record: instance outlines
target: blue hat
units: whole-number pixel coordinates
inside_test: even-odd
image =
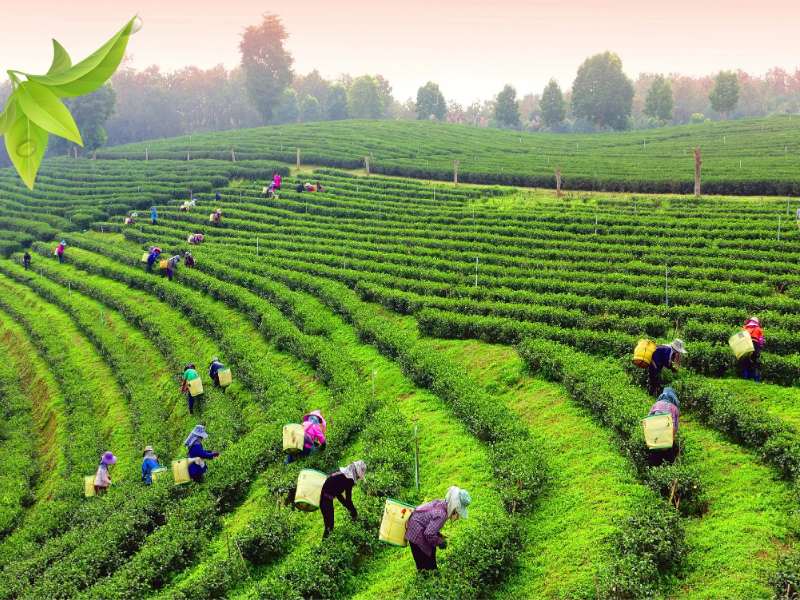
[[[461,519],[468,519],[468,514],[467,508],[471,503],[471,498],[467,490],[463,489],[460,489],[459,494],[460,506],[456,509]]]
[[[675,391],[672,387],[668,387],[664,389],[662,394],[658,397],[658,401],[662,401],[671,403],[677,407],[679,407],[680,403],[678,399],[677,395]]]

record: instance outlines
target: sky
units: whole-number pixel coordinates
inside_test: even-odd
[[[540,92],[552,76],[566,89],[570,86],[580,63],[590,55],[610,49],[621,57],[624,71],[634,80],[641,71],[705,75],[724,69],[739,69],[759,75],[776,65],[792,72],[800,63],[800,38],[796,31],[800,16],[800,0],[268,0],[7,0],[0,11],[0,72],[10,69],[44,74],[52,60],[52,38],[56,38],[77,62],[101,46],[138,11],[145,27],[130,39],[129,47],[136,69],[156,64],[169,71],[191,65],[206,69],[221,63],[229,69],[239,63],[238,43],[244,26],[258,24],[264,11],[280,15],[290,35],[286,45],[295,59],[294,69],[303,75],[316,67],[323,76],[381,74],[389,79],[397,99],[403,101],[429,80],[439,84],[445,97],[465,104],[497,94],[507,82],[513,84],[519,93]]]

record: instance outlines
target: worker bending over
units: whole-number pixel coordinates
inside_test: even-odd
[[[744,371],[744,379],[750,379],[751,373],[754,381],[760,383],[760,376],[758,372],[759,367],[759,360],[764,342],[763,331],[760,325],[759,319],[755,317],[751,317],[746,322],[743,328],[744,331],[748,332],[751,337],[754,349],[752,354],[742,359],[742,364]]]
[[[352,490],[357,484],[359,479],[366,482],[365,475],[367,468],[363,461],[355,461],[346,467],[342,467],[330,474],[323,485],[321,492],[320,508],[323,518],[325,530],[323,535],[323,539],[327,538],[330,533],[334,528],[334,509],[333,502],[334,498],[338,499],[343,506],[349,511],[353,521],[357,521],[357,511],[352,502]]]
[[[150,253],[148,256],[147,262],[148,268],[147,266],[148,273],[152,274],[153,265],[160,257],[161,253],[161,249],[158,247],[150,247]]]
[[[436,553],[437,547],[448,548],[447,535],[441,534],[441,530],[448,520],[455,521],[460,518],[468,518],[467,507],[472,503],[468,491],[451,485],[444,499],[436,499],[418,507],[411,516],[407,523],[405,538],[409,543],[418,571],[431,570],[437,570]]]
[[[159,467],[159,463],[152,446],[147,446],[143,453],[142,474],[142,478],[145,482],[146,485],[150,485],[152,481],[151,475],[153,470]]]
[[[649,366],[649,395],[656,396],[660,381],[660,376],[661,372],[665,367],[676,373],[679,366],[680,368],[680,355],[686,353],[683,342],[679,339],[675,339],[670,345],[659,345],[652,355],[651,362]]]
[[[220,387],[218,371],[226,367],[222,364],[219,360],[217,356],[215,356],[212,361],[210,365],[209,371],[209,375],[214,382],[216,387]],[[223,393],[225,392],[225,388],[223,386]]]
[[[304,446],[303,451],[295,455],[288,454],[284,464],[286,465],[301,457],[307,457],[318,448],[323,451],[326,446],[326,440],[325,436],[326,428],[326,423],[319,410],[316,410],[303,417],[302,422],[304,429]]]
[[[203,425],[196,425],[183,444],[188,448],[189,467],[188,467],[190,478],[196,483],[203,484],[203,474],[208,470],[205,461],[219,456],[219,452],[206,451],[203,447],[202,441],[209,436],[205,431]]]
[[[184,260],[184,264],[186,268],[194,268],[195,264],[195,261],[192,255],[187,250],[185,253]]]
[[[652,407],[648,415],[667,414],[671,414],[673,423],[673,447],[665,449],[649,449],[649,465],[651,468],[661,466],[665,461],[673,465],[678,455],[678,446],[677,439],[679,423],[679,401],[675,390],[671,387],[666,387],[655,403]]]
[[[106,451],[102,457],[97,470],[94,484],[95,494],[99,496],[107,492],[107,489],[113,484],[110,478],[110,466],[116,463],[117,459],[111,451]]]

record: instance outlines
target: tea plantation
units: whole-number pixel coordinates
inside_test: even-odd
[[[94,161],[61,158],[44,161],[33,192],[9,169],[0,175],[0,598],[772,598],[796,598],[800,584],[796,483],[800,473],[800,272],[793,200],[767,194],[794,190],[800,123],[780,118],[757,120],[667,130],[626,135],[542,136],[427,123],[351,122],[232,132],[108,149]],[[451,484],[470,490],[470,518],[445,527],[452,540],[433,575],[418,577],[410,551],[378,542],[378,528],[387,496],[414,505],[443,496]],[[645,371],[631,364],[632,349],[643,336],[663,344],[679,336],[689,350],[678,373],[661,376],[681,397],[680,457],[675,465],[649,469],[640,420],[651,410]],[[359,458],[368,464],[367,482],[355,488],[356,522],[337,503],[335,532],[323,542],[321,516],[289,509],[287,497],[303,467],[328,472]],[[691,185],[692,161],[678,150],[703,145],[709,183],[729,191],[767,186],[763,197],[684,196],[578,191],[556,199],[554,191],[498,184],[549,183],[542,157],[551,152],[575,187],[664,189]],[[204,484],[175,486],[168,474],[146,487],[141,480],[142,450],[151,444],[163,465],[186,454],[183,441],[197,423],[211,434],[204,446],[221,454],[210,463]],[[326,450],[284,467],[281,427],[319,408],[328,421]],[[761,384],[743,380],[727,340],[753,314],[766,330]],[[147,271],[141,255],[156,244],[166,257],[192,251],[196,268],[177,267],[173,280]],[[83,483],[106,449],[118,456],[107,495],[85,498]],[[185,363],[196,363],[207,389],[190,415],[180,382]],[[224,393],[207,379],[207,365],[215,355],[232,369],[234,382]],[[461,152],[462,185],[379,175],[374,172],[445,179],[446,163]],[[267,198],[263,191],[276,171],[285,177],[278,198]],[[321,182],[325,191],[298,193],[302,181]],[[306,171],[289,170],[299,144]],[[355,171],[371,151],[373,176]],[[53,254],[60,239],[67,242],[63,266]],[[741,171],[723,163],[746,151]],[[419,451],[419,488],[415,475],[415,426]],[[208,220],[217,207],[223,211],[218,227]],[[123,222],[134,209],[141,217],[131,226]],[[198,246],[186,241],[197,232],[205,236]],[[30,270],[21,265],[26,249],[32,256]],[[198,206],[179,210],[192,197]]]

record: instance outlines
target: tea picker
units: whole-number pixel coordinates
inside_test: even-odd
[[[651,468],[660,466],[666,462],[673,465],[678,455],[678,449],[676,440],[679,426],[679,401],[675,389],[667,387],[652,407],[648,416],[643,419],[643,424],[645,439],[648,446],[648,461]]]
[[[184,370],[181,387],[181,391],[187,393],[189,411],[190,415],[194,414],[193,410],[195,398],[203,394],[203,388],[201,379],[197,373],[193,364],[187,364]]]
[[[146,260],[147,264],[147,269],[148,273],[152,273],[153,264],[154,264],[156,260],[159,260],[161,253],[161,249],[158,247],[150,247],[150,252],[147,256]]]
[[[23,257],[23,261],[24,269],[27,271],[30,265],[31,261],[31,256],[27,250],[26,251]]]
[[[436,553],[437,548],[446,549],[448,545],[447,536],[440,532],[449,519],[452,523],[460,518],[468,518],[467,508],[471,503],[471,498],[467,490],[451,485],[444,499],[435,499],[416,508],[406,522],[405,534],[403,539],[409,543],[418,571],[431,570],[437,570]]]
[[[676,339],[668,345],[658,345],[653,349],[649,364],[645,365],[649,368],[649,382],[648,391],[651,396],[656,396],[657,390],[660,384],[660,376],[661,372],[665,367],[676,373],[679,366],[680,368],[680,354],[687,354],[683,343],[680,339]],[[633,361],[639,366],[644,366],[636,362],[636,354]],[[647,340],[640,340],[640,345],[642,341],[652,343]]]
[[[154,204],[151,208],[151,212],[152,224],[155,225],[157,224],[157,213],[155,205]]]
[[[58,257],[60,264],[63,264],[63,257],[65,249],[66,244],[67,245],[66,241],[62,240],[56,250],[55,253]]]
[[[167,262],[166,273],[169,280],[171,283],[174,271],[180,263],[181,256],[178,254],[171,257]]]
[[[357,521],[357,511],[352,502],[352,490],[357,484],[359,479],[366,482],[365,475],[367,468],[363,461],[356,461],[351,463],[346,467],[342,467],[328,475],[320,491],[319,507],[322,514],[325,528],[323,538],[327,538],[330,533],[334,528],[334,509],[333,502],[334,498],[338,499],[343,506],[349,511],[353,521]],[[295,497],[295,503],[301,493],[301,482],[298,482],[298,492]]]
[[[226,367],[219,361],[218,357],[215,356],[210,364],[209,375],[214,382],[216,387],[222,387],[223,392],[224,394],[226,388],[232,381],[230,369]]]
[[[194,258],[190,252],[186,251],[184,257],[184,265],[185,267],[190,269],[195,267],[195,262]]]
[[[758,372],[759,366],[759,361],[764,340],[763,333],[759,319],[755,317],[751,317],[746,322],[741,332],[736,333],[728,340],[731,346],[737,359],[741,361],[745,379],[749,380],[752,375],[754,381],[760,383],[760,376]]]
[[[318,450],[323,451],[326,446],[326,423],[319,409],[303,416],[302,424],[290,423],[283,427],[283,450],[287,455],[285,466],[301,457],[305,457]]]
[[[154,452],[153,447],[148,445],[144,450],[143,454],[142,471],[142,478],[146,485],[150,485],[155,477],[168,469],[159,465],[158,459]]]
[[[115,457],[111,451],[106,451],[103,455],[97,469],[94,481],[94,495],[102,495],[106,493],[108,488],[114,485],[110,478],[109,467],[117,462],[117,457]]]
[[[208,451],[203,448],[202,441],[209,436],[205,431],[203,425],[196,425],[183,444],[188,448],[188,469],[189,477],[196,483],[203,484],[203,474],[208,470],[205,461],[219,456],[219,452]]]

